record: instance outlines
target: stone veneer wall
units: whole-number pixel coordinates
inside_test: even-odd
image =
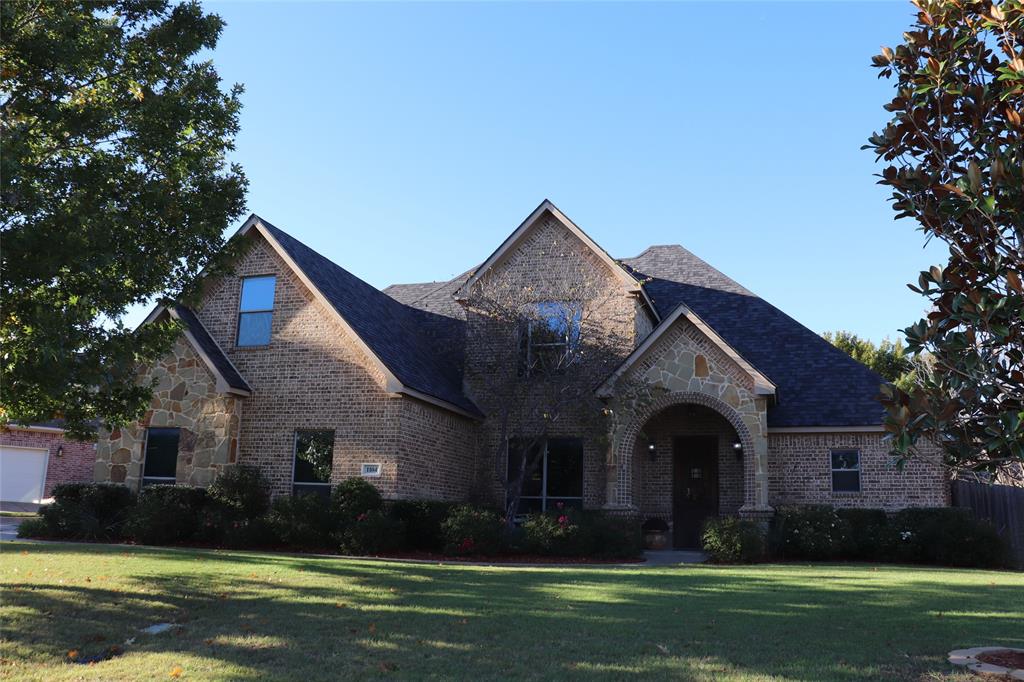
[[[0,429],[0,445],[44,449],[49,452],[43,495],[44,498],[52,497],[53,486],[63,483],[79,483],[92,481],[94,464],[96,457],[96,444],[90,441],[78,441],[65,438],[61,432],[14,428],[15,429]],[[58,448],[62,448],[60,458],[57,455]]]
[[[177,341],[171,353],[142,375],[144,380],[157,379],[150,408],[140,422],[111,432],[101,431],[98,438],[93,476],[95,481],[124,483],[134,490],[139,490],[144,469],[146,427],[176,427],[180,429],[179,452],[175,483],[206,487],[213,480],[220,468],[236,463],[241,409],[241,399],[217,392],[215,378],[182,335]]]
[[[235,273],[212,284],[196,313],[253,389],[253,395],[247,398],[241,424],[239,462],[259,466],[271,483],[273,495],[291,494],[296,429],[334,430],[335,442],[332,483],[360,475],[361,463],[381,463],[382,476],[370,479],[387,498],[412,495],[448,499],[464,486],[462,479],[446,480],[436,472],[424,485],[415,486],[413,470],[422,472],[436,468],[442,453],[465,453],[473,421],[456,415],[441,420],[432,409],[406,397],[387,393],[383,374],[336,318],[334,311],[324,307],[265,240],[255,235],[253,247],[236,263]],[[271,341],[265,347],[239,347],[235,345],[242,276],[277,275]]]
[[[613,402],[613,408],[618,413],[611,458],[616,468],[616,479],[609,493],[609,506],[628,508],[636,505],[642,482],[637,480],[639,471],[634,460],[640,456],[637,445],[639,432],[646,431],[648,421],[657,418],[660,411],[678,404],[695,403],[712,408],[724,417],[727,413],[740,425],[730,424],[744,445],[743,489],[751,494],[744,501],[763,507],[768,501],[756,499],[758,489],[755,480],[767,491],[767,457],[766,400],[753,392],[753,379],[689,321],[680,317],[656,343],[616,384],[617,397]]]
[[[602,282],[592,301],[583,301],[584,319],[581,329],[582,343],[603,336],[602,347],[620,346],[607,363],[603,358],[599,366],[580,364],[571,369],[585,396],[625,358],[637,342],[637,330],[645,326],[636,320],[636,314],[645,314],[614,273],[584,244],[557,219],[545,212],[528,234],[477,286],[487,286],[496,280],[503,286],[518,285],[536,291],[536,301],[552,300],[552,293],[561,289],[554,277],[569,272],[579,281]],[[505,449],[501,439],[501,415],[508,397],[497,393],[495,387],[509,386],[509,378],[500,372],[516,372],[516,364],[494,370],[489,366],[495,357],[493,342],[482,345],[474,345],[474,335],[491,339],[488,321],[470,309],[467,313],[467,334],[465,383],[468,394],[487,417],[481,428],[478,464],[479,489],[484,500],[501,504],[504,499],[504,489],[498,473],[505,465]],[[577,437],[583,440],[584,473],[583,494],[585,507],[599,507],[605,503],[606,448],[603,443],[606,427],[600,415],[601,406],[595,398],[565,410],[549,430],[551,437]],[[513,412],[508,429],[510,438],[529,431],[529,415]],[[517,358],[519,339],[510,338],[510,352],[501,357]]]
[[[704,406],[677,405],[666,409],[651,419],[643,429],[643,443],[638,444],[634,460],[635,477],[633,498],[641,516],[662,518],[671,524],[673,511],[673,442],[676,437],[695,436],[715,436],[718,441],[718,468],[719,514],[736,514],[744,502],[743,460],[734,452],[733,443],[737,437],[736,431],[729,422],[713,410]],[[652,462],[645,447],[653,439],[656,457]]]
[[[826,504],[840,507],[882,508],[892,510],[908,507],[924,507],[945,506],[949,505],[949,486],[939,447],[925,446],[922,458],[910,461],[902,471],[895,468],[882,432],[872,433],[769,433],[769,495],[772,506],[795,504]],[[851,448],[860,450],[861,492],[832,492],[830,449]]]

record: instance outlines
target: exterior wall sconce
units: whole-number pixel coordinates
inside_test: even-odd
[[[647,442],[647,450],[650,461],[655,461],[657,458],[656,444],[653,440]]]
[[[743,453],[743,445],[739,440],[735,440],[732,445],[733,450],[737,457],[741,457]]]
[[[58,445],[58,447],[56,451],[55,456],[59,458],[63,456],[63,445]]]

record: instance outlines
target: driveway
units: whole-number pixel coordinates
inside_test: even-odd
[[[0,516],[0,541],[8,541],[17,539],[17,530],[20,525],[27,517],[18,517]]]

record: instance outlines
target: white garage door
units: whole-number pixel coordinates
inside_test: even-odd
[[[42,498],[48,458],[48,451],[44,449],[36,449],[6,446],[0,446],[0,501],[38,503]]]

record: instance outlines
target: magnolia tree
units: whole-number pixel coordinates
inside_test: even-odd
[[[869,145],[886,164],[879,183],[891,187],[896,218],[914,219],[927,239],[937,239],[948,245],[949,261],[925,270],[911,288],[929,300],[930,313],[905,330],[909,352],[930,355],[929,368],[909,391],[892,386],[884,387],[882,397],[888,413],[886,424],[897,454],[911,457],[923,438],[943,442],[950,465],[994,472],[1024,460],[1024,290],[1021,273],[1024,262],[1024,8],[1019,0],[997,3],[962,0],[916,0],[917,18],[901,44],[872,58],[880,76],[894,80],[896,94],[885,107],[894,116],[884,130],[871,136]]]
[[[511,525],[519,507],[524,484],[543,462],[545,443],[560,432],[560,425],[571,420],[571,433],[590,433],[597,442],[606,437],[607,423],[602,403],[593,395],[597,384],[623,360],[632,343],[633,302],[602,264],[580,258],[570,235],[544,246],[547,264],[533,271],[528,285],[514,268],[496,268],[481,278],[461,301],[467,312],[467,343],[466,380],[480,398],[491,428],[495,449],[493,456],[496,479],[502,483],[506,498],[506,519]]]

